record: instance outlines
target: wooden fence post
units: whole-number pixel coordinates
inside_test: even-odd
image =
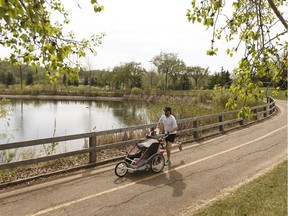
[[[89,163],[95,163],[96,161],[96,150],[93,150],[93,151],[89,153]],[[89,137],[89,148],[96,147],[96,136],[92,136],[94,137]]]
[[[244,126],[244,119],[242,117],[240,121],[240,126]]]
[[[255,120],[258,120],[258,107],[257,109],[253,109],[253,113],[255,114]]]
[[[193,123],[193,128],[196,128],[196,130],[199,126],[199,120],[194,120]],[[197,130],[198,131],[194,131],[193,136],[194,139],[198,139],[199,137],[199,131]]]
[[[272,101],[271,97],[268,97],[267,100],[267,102],[269,106],[269,115],[271,115],[272,114],[274,110],[272,110],[273,105],[272,104],[273,101]]]
[[[221,122],[219,123],[224,122],[224,115],[220,115],[219,118],[219,122]],[[219,131],[222,132],[224,131],[224,125],[220,125],[219,127]]]
[[[267,106],[265,106],[263,111],[264,111],[263,117],[266,118],[267,116]]]

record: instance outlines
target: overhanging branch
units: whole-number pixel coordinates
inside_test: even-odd
[[[277,16],[285,28],[288,30],[288,24],[285,20],[276,6],[273,0],[268,0],[268,2],[276,16]]]

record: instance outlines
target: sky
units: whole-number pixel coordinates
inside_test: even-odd
[[[63,2],[70,15],[69,17],[71,21],[67,30],[71,30],[75,32],[76,36],[80,38],[95,34],[105,33],[107,35],[102,39],[102,43],[97,49],[97,56],[90,55],[84,60],[83,64],[89,64],[90,68],[97,69],[111,69],[116,66],[132,61],[138,62],[147,70],[151,70],[153,67],[150,61],[154,56],[158,55],[162,52],[177,54],[179,59],[183,60],[187,66],[200,66],[205,68],[209,67],[211,73],[220,72],[222,65],[225,70],[231,70],[237,65],[241,55],[231,58],[226,55],[227,43],[223,41],[216,43],[216,46],[221,47],[217,56],[211,57],[206,55],[206,51],[211,48],[212,30],[206,31],[206,27],[199,24],[195,25],[189,22],[186,16],[187,9],[190,9],[191,0],[107,0],[98,0],[99,4],[104,6],[104,11],[95,14],[89,0],[81,1],[64,0]]]
[[[69,18],[71,21],[69,26],[65,27],[65,31],[73,31],[78,39],[89,38],[93,34],[105,33],[106,35],[102,40],[102,44],[97,47],[97,57],[90,54],[81,62],[91,69],[111,69],[122,64],[133,61],[141,64],[142,67],[149,71],[153,69],[151,59],[162,52],[177,54],[179,59],[183,60],[187,66],[200,66],[204,68],[208,67],[211,74],[218,72],[223,68],[232,72],[243,55],[240,48],[238,53],[232,58],[226,55],[227,48],[235,46],[235,44],[229,44],[224,39],[220,41],[216,41],[215,46],[219,48],[217,56],[207,56],[205,52],[211,48],[212,33],[212,29],[208,29],[200,24],[193,24],[186,18],[187,9],[191,8],[191,0],[98,0],[99,4],[104,6],[104,11],[97,13],[94,12],[89,0],[62,0],[63,4],[70,15]],[[1,47],[0,57],[4,56],[8,53],[6,49]]]

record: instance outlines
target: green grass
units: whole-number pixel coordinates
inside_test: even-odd
[[[30,95],[42,95],[40,94],[49,95],[55,95],[88,96],[106,96],[121,97],[125,94],[130,94],[129,89],[128,91],[116,90],[108,90],[96,87],[80,85],[78,87],[74,86],[70,86],[56,85],[57,86],[46,84],[47,85],[41,84],[37,84],[29,86],[23,85],[22,90],[20,84],[11,85],[7,87],[7,86],[0,84],[0,93],[3,94]],[[211,97],[213,94],[213,90],[180,90],[182,91],[167,90],[165,91],[157,89],[150,90],[144,90],[140,92],[146,94],[158,95],[181,96],[188,96],[197,97],[201,99],[205,99]],[[275,88],[262,88],[266,92],[267,90],[267,95],[280,100],[287,100],[287,90],[280,90],[276,93]]]
[[[243,185],[231,194],[224,198],[213,203],[212,205],[199,210],[192,215],[195,216],[246,216],[250,215],[257,216],[287,216],[287,159],[271,171],[262,176],[261,176],[247,184]]]
[[[275,89],[268,89],[267,93],[269,93],[267,94],[275,99],[282,100],[288,100],[287,93],[288,95],[288,91],[286,90],[280,90],[277,92],[273,90]]]

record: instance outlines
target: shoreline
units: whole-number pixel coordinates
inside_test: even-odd
[[[0,99],[27,99],[46,100],[63,100],[82,101],[123,101],[123,97],[107,97],[99,96],[95,97],[87,96],[72,96],[54,95],[5,95],[1,94],[0,97]]]

